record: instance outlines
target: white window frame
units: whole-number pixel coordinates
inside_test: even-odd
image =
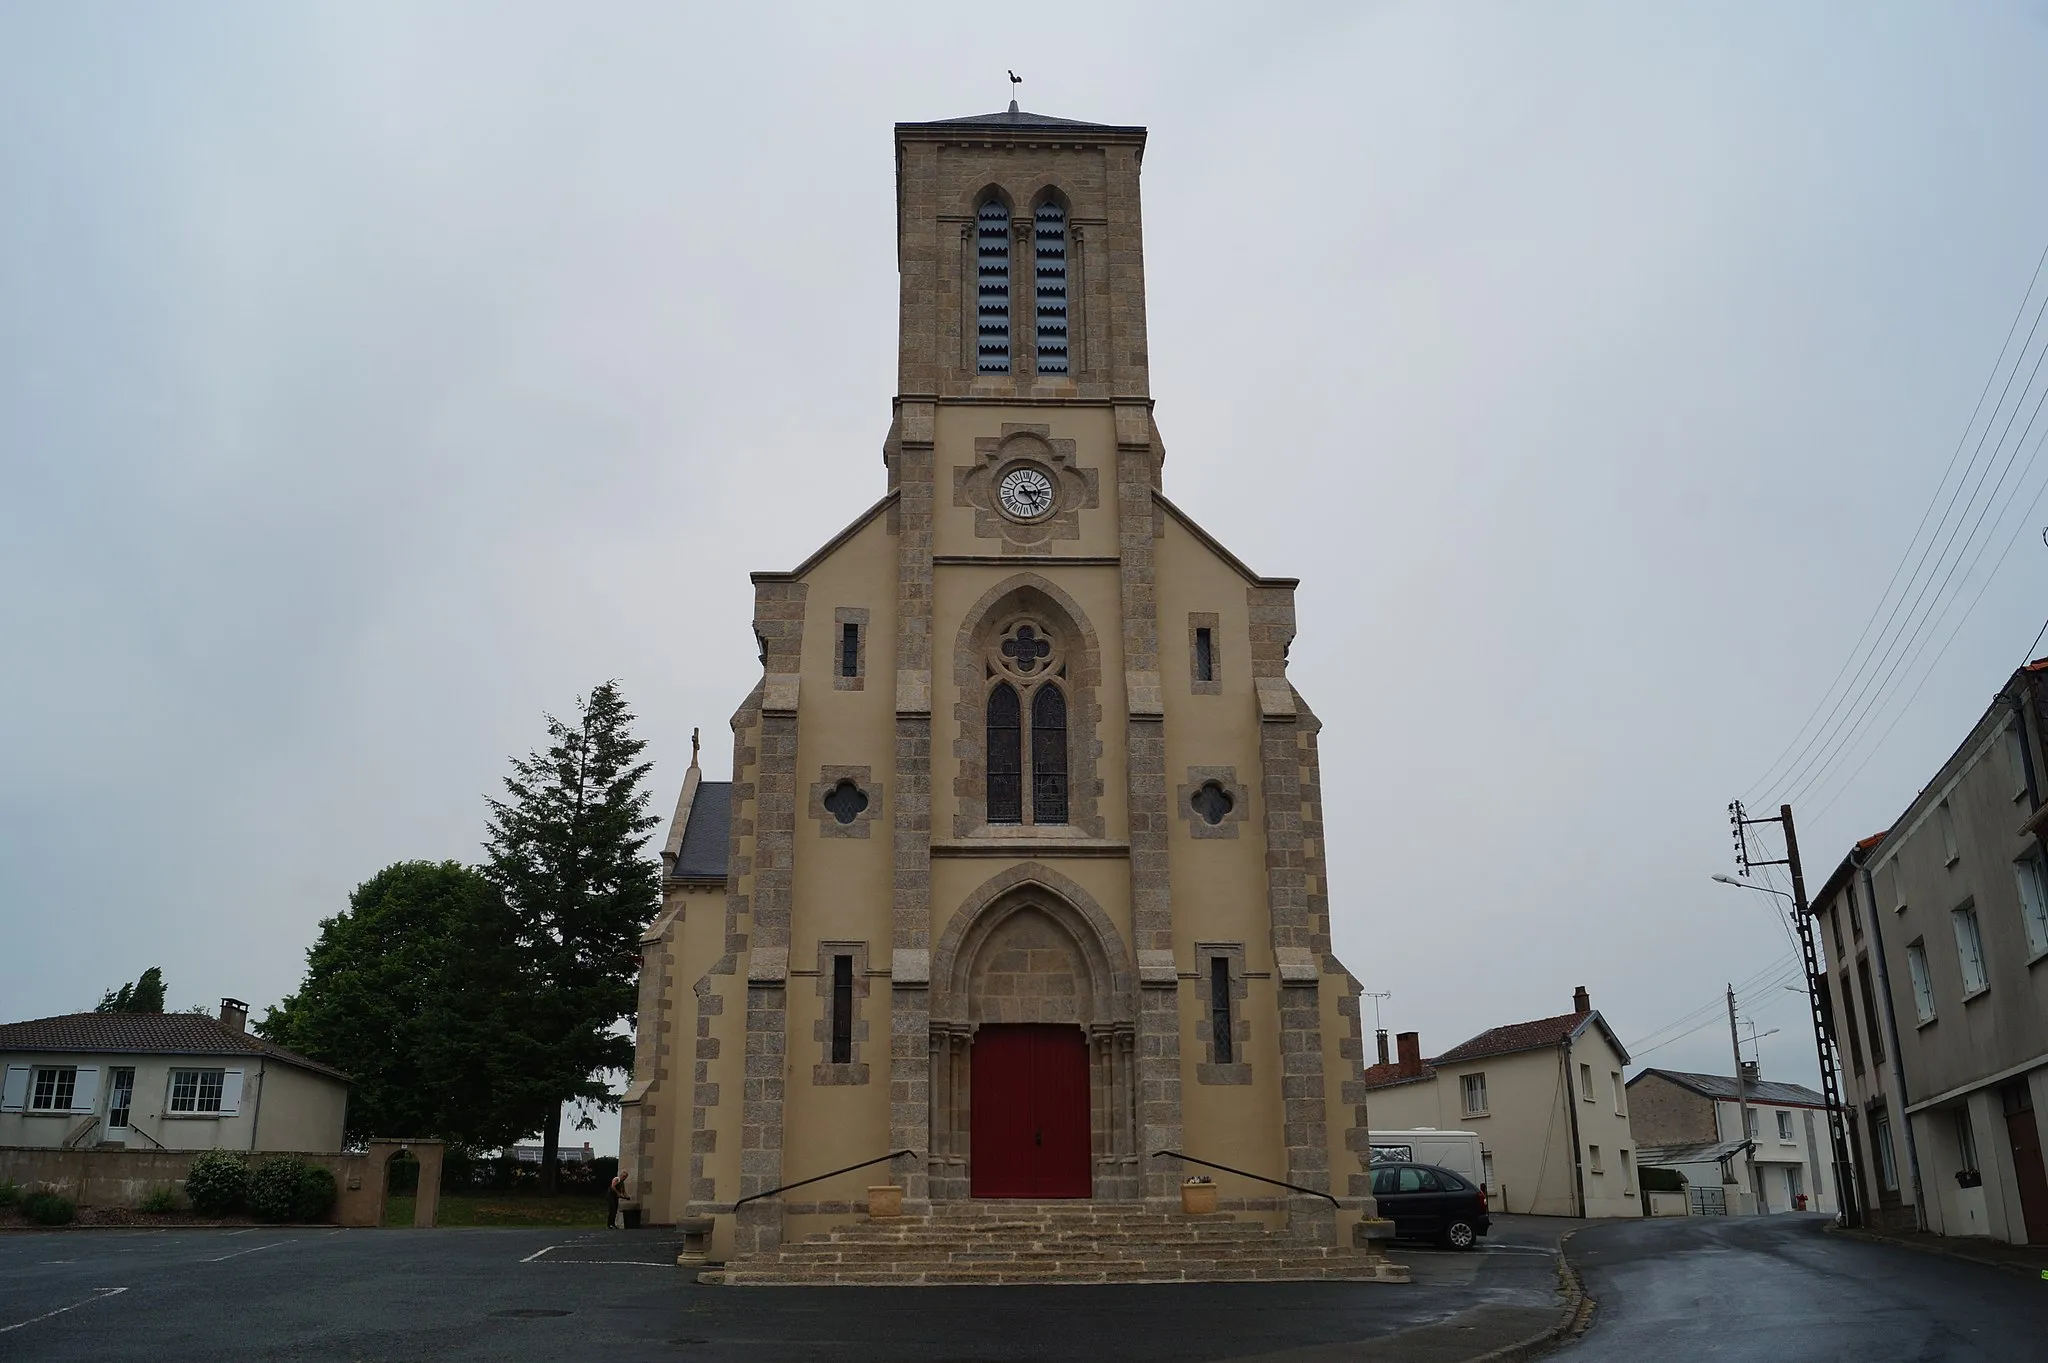
[[[1625,1148],[1620,1148],[1617,1153],[1619,1157],[1624,1179],[1624,1194],[1632,1197],[1635,1193],[1634,1172],[1630,1151]]]
[[[1776,1110],[1775,1113],[1778,1137],[1781,1144],[1796,1144],[1792,1112],[1785,1110]]]
[[[2048,954],[2048,867],[2037,850],[2014,862],[2014,873],[2020,901],[2030,964]]]
[[[1907,944],[1906,953],[1918,1024],[1923,1026],[1935,1020],[1937,1015],[1931,973],[1923,939]]]
[[[1872,1142],[1877,1158],[1881,1184],[1886,1191],[1897,1192],[1899,1187],[1896,1157],[1892,1141],[1891,1126],[1888,1114],[1882,1113],[1873,1116],[1870,1125]]]
[[[1942,843],[1946,866],[1953,867],[1959,862],[1959,847],[1954,817],[1949,801],[1944,799],[1937,806],[1936,817]]]
[[[1461,1075],[1460,1085],[1464,1116],[1479,1116],[1488,1115],[1485,1071]]]
[[[1611,1081],[1613,1089],[1615,1115],[1626,1117],[1625,1086],[1621,1072],[1617,1071],[1610,1071]]]
[[[39,1065],[31,1068],[26,1111],[31,1115],[58,1115],[71,1113],[77,1088],[78,1067],[63,1065]],[[45,1076],[49,1076],[48,1101],[44,1101]]]
[[[1905,912],[1907,905],[1902,871],[1898,862],[1894,859],[1889,866],[1893,895],[1893,909],[1896,915]]]
[[[1981,929],[1974,901],[1967,901],[1950,912],[1959,958],[1959,967],[1964,987],[1964,998],[1966,1002],[1989,991],[1988,969],[1983,950]]]
[[[2011,798],[2015,803],[2027,797],[2026,769],[2023,737],[2018,725],[2014,724],[2005,729],[2006,753],[2014,786]]]
[[[222,1069],[183,1067],[169,1071],[169,1089],[165,1112],[171,1117],[215,1117],[223,1115],[226,1071]],[[180,1099],[180,1080],[191,1077],[191,1092]],[[206,1091],[208,1078],[213,1080],[211,1094]]]
[[[1745,1139],[1752,1142],[1759,1139],[1760,1131],[1760,1119],[1758,1109],[1754,1107],[1749,1107],[1746,1112],[1747,1124],[1743,1134]]]
[[[1581,1062],[1579,1066],[1582,1101],[1591,1102],[1595,1101],[1591,1067],[1589,1063]]]
[[[1600,1145],[1595,1144],[1588,1144],[1589,1171],[1594,1174],[1604,1174]]]

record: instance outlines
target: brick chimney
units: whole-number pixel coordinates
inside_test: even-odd
[[[245,1001],[231,998],[222,998],[220,1005],[219,1020],[221,1024],[237,1032],[246,1032],[248,1005]]]
[[[1389,1046],[1389,1035],[1386,1029],[1382,1028],[1376,1031],[1378,1063],[1384,1065],[1390,1063]]]
[[[1586,988],[1582,985],[1575,988],[1573,999],[1574,1012],[1585,1013],[1591,1011],[1589,994]]]
[[[1418,1032],[1410,1031],[1397,1034],[1396,1039],[1399,1060],[1397,1073],[1399,1077],[1406,1078],[1420,1077],[1422,1070]]]

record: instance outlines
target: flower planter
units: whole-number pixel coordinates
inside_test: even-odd
[[[1218,1186],[1211,1182],[1189,1182],[1181,1184],[1181,1195],[1183,1210],[1188,1215],[1208,1215],[1216,1212],[1218,1203]]]
[[[902,1213],[903,1187],[892,1185],[879,1185],[868,1187],[868,1212],[871,1219],[886,1219],[899,1217]]]

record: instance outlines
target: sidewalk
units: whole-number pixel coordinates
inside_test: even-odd
[[[1891,1244],[2010,1270],[2028,1277],[2048,1278],[2048,1245],[2015,1245],[1983,1237],[1951,1237],[1920,1231],[1893,1231],[1864,1228],[1846,1229],[1830,1225],[1829,1232],[1874,1243]]]

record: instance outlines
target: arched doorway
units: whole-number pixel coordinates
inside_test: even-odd
[[[978,1197],[1119,1199],[1134,1196],[1137,1185],[1128,956],[1112,924],[1081,887],[1043,866],[1027,863],[999,875],[964,904],[933,953],[931,1196],[939,1201]]]

